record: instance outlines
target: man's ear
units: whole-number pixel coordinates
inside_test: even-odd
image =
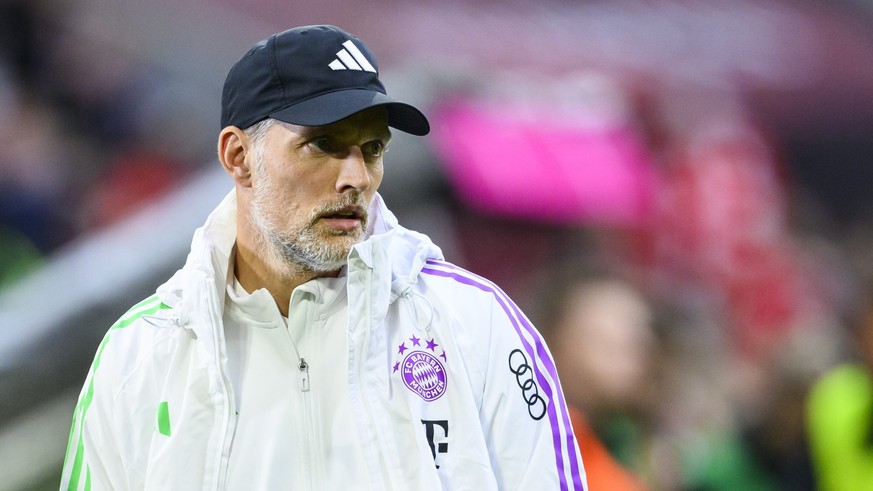
[[[246,156],[251,148],[249,140],[243,131],[234,126],[227,126],[220,132],[218,142],[218,158],[226,172],[230,175],[237,185],[244,187],[251,187],[251,174],[248,163],[246,161]]]

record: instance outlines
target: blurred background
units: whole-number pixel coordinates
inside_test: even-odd
[[[872,330],[863,322],[873,265],[873,165],[873,3],[868,0],[533,1],[451,0],[430,4],[392,0],[295,2],[261,0],[0,0],[0,490],[57,490],[74,405],[98,343],[115,319],[183,265],[192,232],[232,187],[214,158],[222,81],[231,65],[255,42],[288,26],[333,23],[359,36],[377,55],[388,92],[425,110],[435,131],[424,139],[395,134],[381,192],[403,225],[429,234],[450,260],[497,282],[523,307],[551,343],[568,397],[597,450],[583,454],[593,489],[602,464],[627,475],[629,484],[603,484],[601,489],[724,490],[729,489],[869,489],[873,477],[846,488],[821,486],[828,447],[816,438],[809,396],[824,376],[846,364],[867,368],[857,333]],[[873,403],[863,404],[852,428],[869,433],[858,451],[873,452]]]

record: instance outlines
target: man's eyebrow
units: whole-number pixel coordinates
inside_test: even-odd
[[[324,133],[327,127],[322,125],[318,126],[304,126],[300,125],[302,126],[298,126],[298,133],[303,136],[310,136],[314,134],[320,133]]]
[[[331,125],[307,126],[301,126],[303,125],[297,127],[297,133],[302,137],[309,137],[314,135],[330,133],[334,133],[341,130],[335,128]],[[373,133],[373,138],[387,141],[391,140],[393,134],[387,127],[383,130],[378,130]]]

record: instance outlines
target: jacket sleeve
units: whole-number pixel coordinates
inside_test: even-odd
[[[494,301],[492,305],[490,337],[482,418],[491,460],[500,489],[587,490],[585,472],[554,362],[548,349],[539,333],[517,306],[499,288],[493,287]]]
[[[73,414],[73,420],[62,474],[60,490],[127,490],[121,458],[117,443],[116,426],[113,420],[111,383],[108,371],[100,365],[111,334],[111,329],[101,343],[86,379]]]
[[[132,444],[138,434],[140,424],[133,423],[130,407],[125,407],[117,401],[121,382],[137,363],[138,345],[131,340],[142,338],[128,334],[142,331],[142,318],[167,307],[155,296],[151,296],[133,307],[111,326],[98,347],[75,409],[60,486],[60,490],[106,490],[121,491],[133,488],[141,488],[141,476],[129,455],[131,451],[143,446]]]

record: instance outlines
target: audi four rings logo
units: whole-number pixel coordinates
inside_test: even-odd
[[[523,352],[519,349],[515,349],[510,353],[508,361],[510,370],[516,377],[517,384],[522,390],[523,397],[528,406],[528,410],[531,417],[535,420],[540,420],[545,416],[547,408],[547,404],[543,397],[539,395],[539,389],[533,377],[533,370],[529,364],[527,359]]]

